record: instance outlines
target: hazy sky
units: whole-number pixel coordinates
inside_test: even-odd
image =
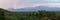
[[[0,0],[0,8],[8,9],[9,8],[16,8],[16,2],[18,1],[14,0]]]
[[[31,7],[42,6],[54,7],[60,7],[60,0],[0,0],[0,8],[5,8],[3,9],[12,8],[19,9],[20,8]]]

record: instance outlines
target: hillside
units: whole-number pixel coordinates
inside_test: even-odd
[[[54,12],[56,11],[46,11],[44,10],[40,11],[40,10],[33,12],[11,12],[7,10],[3,9],[0,9],[0,20],[5,20],[3,19],[8,20],[46,20],[44,19],[49,20],[60,20],[60,11]]]

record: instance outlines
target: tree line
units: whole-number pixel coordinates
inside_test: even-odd
[[[44,11],[37,10],[39,11],[33,12],[11,12],[7,10],[3,9],[0,8],[0,20],[32,20],[36,19],[37,20],[57,20],[56,16],[56,12],[48,11],[42,10]]]

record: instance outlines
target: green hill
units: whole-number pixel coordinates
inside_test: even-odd
[[[53,11],[48,11],[42,10],[43,11],[38,10],[40,11],[30,12],[11,12],[7,10],[0,8],[0,20],[60,20],[60,11],[55,12]]]

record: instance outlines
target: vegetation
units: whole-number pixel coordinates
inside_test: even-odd
[[[0,20],[60,20],[60,12],[50,11],[44,11],[46,10],[43,11],[39,11],[41,10],[34,12],[11,12],[7,10],[1,9],[0,7]]]

